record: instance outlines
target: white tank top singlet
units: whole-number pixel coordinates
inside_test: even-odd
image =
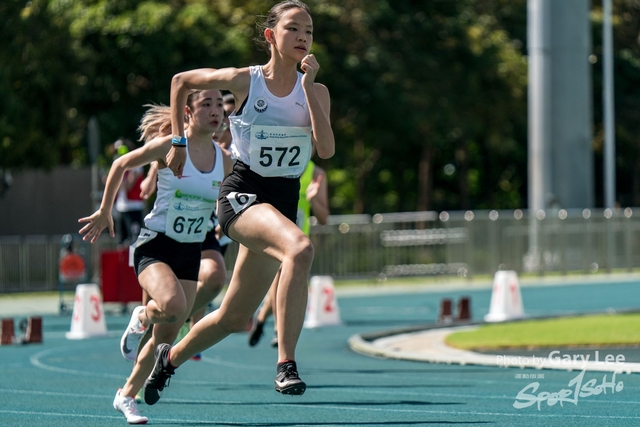
[[[214,142],[216,157],[212,171],[204,173],[198,170],[193,164],[188,153],[188,140],[187,143],[187,158],[181,179],[176,178],[169,168],[158,169],[157,197],[152,210],[145,218],[145,226],[150,230],[163,233],[177,241],[186,243],[204,241],[207,231],[208,222],[215,208],[221,185],[224,177],[223,155],[219,146]]]
[[[263,73],[262,66],[251,66],[250,71],[251,78],[249,92],[240,115],[233,115],[229,117],[232,136],[231,150],[234,156],[249,166],[251,170],[263,176],[270,177],[277,176],[291,178],[298,178],[304,170],[311,154],[311,122],[309,110],[301,83],[302,74],[298,72],[297,81],[291,93],[284,97],[277,97],[268,90]]]

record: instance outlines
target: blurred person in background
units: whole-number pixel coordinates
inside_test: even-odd
[[[118,191],[115,206],[118,217],[118,223],[116,228],[119,239],[118,243],[126,245],[133,243],[138,236],[143,220],[143,211],[145,207],[145,203],[141,196],[141,184],[144,178],[144,170],[141,166],[133,169],[125,171],[120,187]],[[124,138],[119,138],[113,145],[116,159],[128,153],[136,148],[134,144],[129,140]]]

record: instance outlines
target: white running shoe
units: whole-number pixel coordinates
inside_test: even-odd
[[[130,321],[121,339],[121,344],[120,348],[123,356],[126,360],[135,361],[138,345],[146,330],[146,329],[139,320],[139,313],[146,308],[143,306],[138,306],[133,310]]]
[[[148,422],[148,418],[141,415],[138,409],[136,402],[134,398],[129,396],[121,396],[121,389],[118,389],[113,402],[113,408],[125,415],[126,419],[129,424],[145,424]]]

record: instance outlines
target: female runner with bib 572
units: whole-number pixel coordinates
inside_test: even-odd
[[[307,279],[312,264],[314,252],[311,240],[296,226],[297,206],[299,195],[299,178],[310,158],[312,144],[320,158],[331,158],[336,148],[330,121],[330,96],[326,86],[314,81],[319,68],[316,58],[310,53],[313,37],[313,24],[309,8],[298,0],[288,0],[277,4],[270,11],[260,29],[270,57],[266,65],[243,68],[199,69],[178,74],[172,79],[171,94],[172,128],[174,136],[179,138],[183,133],[182,112],[188,91],[192,89],[225,89],[233,93],[238,107],[230,119],[232,138],[231,150],[237,159],[233,172],[224,180],[218,201],[220,223],[225,234],[241,244],[228,291],[218,310],[206,316],[175,346],[161,345],[157,348],[154,369],[145,383],[145,402],[155,404],[174,370],[195,354],[213,346],[231,333],[243,331],[267,292],[281,264],[282,268],[277,297],[278,362],[274,389],[283,394],[302,395],[307,387],[299,377],[295,360],[295,351],[304,320],[307,301]],[[167,156],[167,165],[177,176],[181,176],[185,150],[174,146]],[[299,63],[302,74],[296,69]]]

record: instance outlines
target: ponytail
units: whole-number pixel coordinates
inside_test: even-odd
[[[148,107],[141,120],[138,130],[141,135],[139,140],[145,143],[157,137],[166,136],[170,135],[172,131],[171,126],[171,110],[169,106],[158,104],[145,104],[144,107]],[[187,98],[187,106],[192,109],[194,100],[203,90],[191,90]],[[185,123],[188,123],[188,118],[185,116]]]
[[[156,137],[171,135],[171,111],[169,106],[153,104],[144,104],[148,109],[144,114],[139,125],[138,130],[141,135],[139,140],[145,143]]]

